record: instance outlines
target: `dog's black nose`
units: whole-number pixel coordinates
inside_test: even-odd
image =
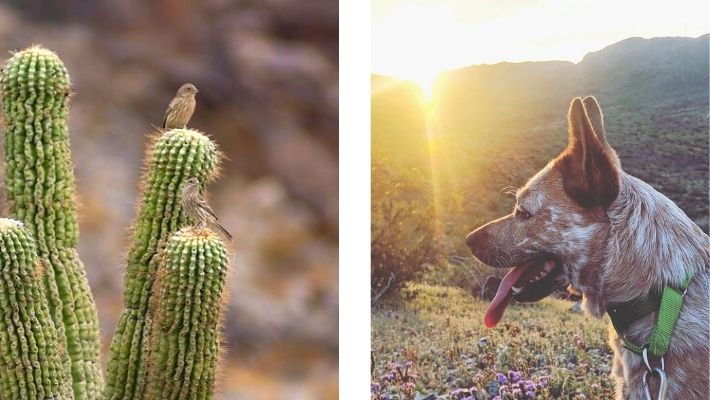
[[[469,248],[473,250],[479,248],[480,244],[486,241],[488,235],[486,230],[479,228],[468,234],[466,238],[466,243]]]

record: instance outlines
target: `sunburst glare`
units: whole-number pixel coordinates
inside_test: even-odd
[[[427,111],[432,111],[430,110],[433,106],[433,102],[435,85],[441,74],[442,71],[422,69],[421,71],[417,71],[416,76],[410,79],[413,82],[418,86],[422,93],[422,100]]]

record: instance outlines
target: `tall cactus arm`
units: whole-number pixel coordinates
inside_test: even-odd
[[[174,129],[158,135],[156,140],[150,146],[146,162],[146,170],[142,182],[142,197],[133,230],[131,245],[128,254],[123,298],[124,308],[116,329],[109,353],[107,381],[105,399],[115,399],[136,400],[144,398],[146,375],[145,364],[152,318],[149,310],[157,266],[158,254],[167,241],[168,237],[186,224],[186,217],[181,208],[179,200],[184,181],[193,176],[205,183],[217,175],[220,156],[215,144],[204,134],[190,129]]]
[[[60,345],[68,350],[69,362],[65,365],[71,372],[74,395],[81,399],[98,399],[102,391],[103,379],[101,371],[99,334],[97,311],[88,284],[85,271],[75,249],[78,243],[77,205],[75,199],[75,186],[67,123],[70,78],[64,65],[56,54],[37,45],[14,54],[5,64],[0,76],[4,125],[5,175],[6,198],[11,216],[24,222],[36,240],[38,255],[46,266],[42,279],[48,302],[49,315],[56,326]]]

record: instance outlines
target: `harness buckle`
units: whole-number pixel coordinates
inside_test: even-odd
[[[668,385],[666,375],[663,369],[653,368],[653,370],[648,371],[644,371],[643,377],[644,393],[646,400],[653,400],[648,383],[648,378],[649,374],[654,375],[658,375],[659,379],[659,387],[658,394],[656,400],[665,400],[667,397]]]
[[[647,372],[652,372],[655,370],[653,369],[658,370],[658,368],[652,368],[649,361],[648,354],[648,345],[645,345],[642,350],[642,354],[643,360],[647,369]],[[662,356],[660,359],[660,371],[664,371],[665,370],[665,366],[664,359]]]

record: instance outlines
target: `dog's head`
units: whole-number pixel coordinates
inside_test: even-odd
[[[467,236],[466,242],[476,258],[488,265],[497,268],[515,267],[504,279],[486,317],[486,324],[493,327],[502,316],[503,311],[512,298],[527,302],[540,300],[557,289],[572,285],[583,292],[597,288],[601,278],[602,267],[599,255],[594,252],[601,248],[608,233],[609,223],[606,211],[619,194],[621,169],[616,154],[606,141],[601,110],[593,96],[583,99],[575,98],[569,108],[569,141],[565,150],[517,191],[515,208],[511,214],[480,227]]]

